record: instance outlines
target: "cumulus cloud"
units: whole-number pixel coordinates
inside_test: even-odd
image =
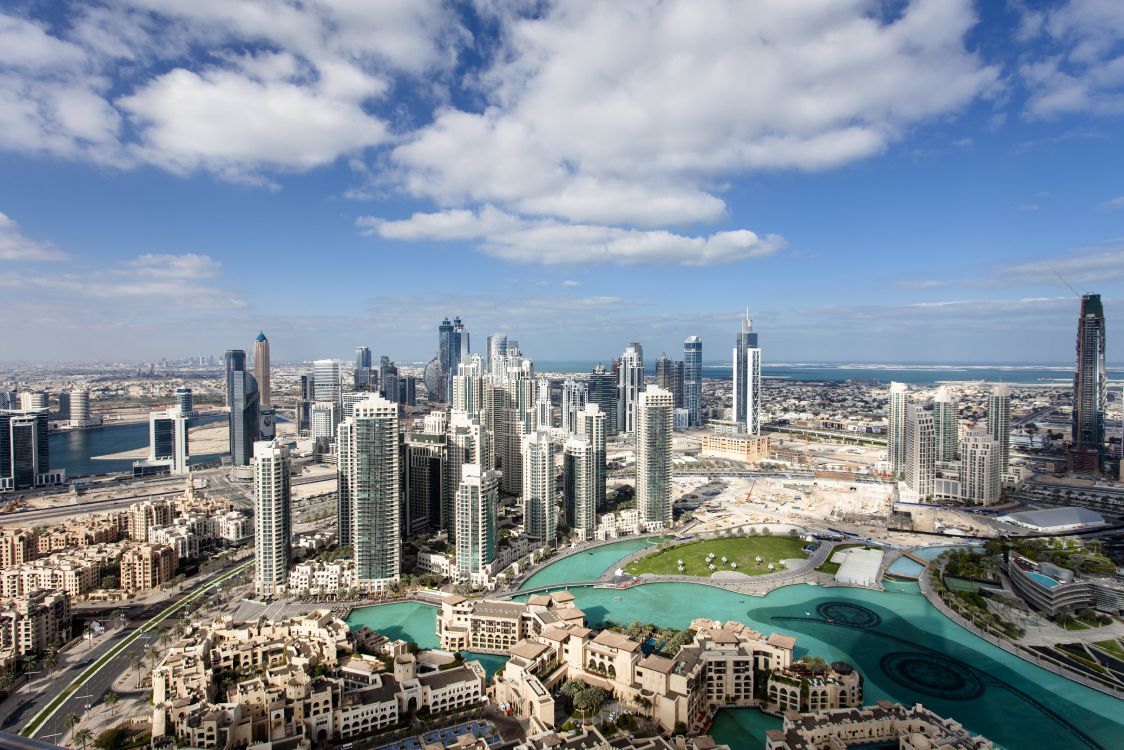
[[[689,266],[702,266],[727,263],[774,254],[785,246],[785,240],[777,235],[760,236],[748,230],[722,231],[706,236],[687,236],[663,230],[640,230],[592,224],[573,224],[550,219],[525,219],[489,205],[477,212],[461,209],[430,213],[417,213],[405,220],[386,220],[371,216],[360,217],[356,223],[364,233],[397,240],[473,241],[485,252],[508,260],[548,264],[587,263],[616,263],[626,265],[657,263],[677,263]]]
[[[964,48],[963,37],[976,20],[967,0],[914,0],[895,18],[880,17],[867,3],[697,2],[684,0],[640,5],[608,2],[559,3],[534,16],[508,21],[505,54],[481,78],[487,106],[475,113],[448,107],[392,152],[408,191],[441,203],[491,202],[511,210],[579,222],[657,226],[717,219],[726,206],[709,181],[753,169],[825,170],[880,152],[915,121],[956,111],[996,81],[996,72]]]
[[[897,281],[892,284],[895,288],[912,290],[931,289],[945,286],[946,282],[938,280],[907,280],[905,281]]]
[[[1124,34],[1124,5],[1114,0],[1069,0],[1048,11],[1025,10],[1020,38],[1027,40],[1035,38],[1040,30],[1048,36],[1053,44],[1047,54],[1030,54],[1020,67],[1019,72],[1030,94],[1027,104],[1027,115],[1041,119],[1077,112],[1116,116],[1124,111],[1124,54],[1119,43]]]
[[[27,237],[21,233],[16,222],[4,214],[0,212],[0,260],[9,261],[55,261],[67,259],[67,254],[49,243],[37,241]]]
[[[1103,202],[1099,206],[1102,210],[1113,211],[1124,209],[1124,196],[1118,196]]]

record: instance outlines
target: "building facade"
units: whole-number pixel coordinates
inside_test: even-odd
[[[254,520],[255,565],[254,582],[255,591],[258,596],[271,597],[284,593],[292,560],[291,497],[291,462],[288,448],[275,441],[255,443],[253,460],[255,489]]]
[[[671,451],[674,404],[672,394],[660,388],[653,388],[643,392],[639,400],[635,451],[636,461],[636,502],[641,524],[645,529],[669,527],[672,522],[671,473]]]

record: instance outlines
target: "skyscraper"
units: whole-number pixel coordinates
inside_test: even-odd
[[[886,410],[887,418],[887,446],[888,450],[887,459],[891,474],[896,477],[900,477],[904,474],[906,452],[905,447],[906,414],[908,402],[908,387],[903,383],[891,382]]]
[[[372,387],[375,376],[375,372],[372,367],[372,356],[370,348],[365,346],[358,346],[355,351],[354,384],[357,389],[364,390],[368,390]]]
[[[684,392],[685,362],[672,360],[662,352],[656,364],[655,380],[656,385],[672,393],[676,408],[684,406]]]
[[[568,379],[563,382],[561,390],[561,427],[566,433],[571,434],[577,432],[578,413],[585,408],[588,401],[588,386],[584,382]]]
[[[255,340],[253,348],[254,370],[260,395],[259,402],[262,407],[271,406],[270,361],[270,343],[261,330]]]
[[[702,380],[702,343],[700,338],[696,336],[690,336],[684,342],[684,405],[688,412],[688,423],[690,427],[697,427],[702,425],[701,386]]]
[[[935,461],[944,462],[954,461],[957,456],[959,441],[958,405],[947,386],[941,386],[935,395],[933,412],[936,444]]]
[[[497,362],[502,360],[506,357],[508,348],[508,341],[506,333],[495,333],[487,337],[487,346],[485,366],[488,372],[495,373],[497,368]]]
[[[533,364],[530,359],[520,358],[518,366],[508,362],[506,377],[495,392],[496,423],[495,428],[497,447],[502,469],[501,488],[504,493],[517,496],[523,489],[523,439],[537,429],[536,390],[537,382],[534,376]]]
[[[618,435],[619,431],[617,423],[617,384],[615,376],[600,363],[593,368],[588,381],[588,403],[593,403],[598,405],[605,416],[606,422],[606,436]]]
[[[484,401],[484,364],[480,355],[472,355],[468,361],[459,363],[453,381],[451,403],[453,410],[463,412],[472,417],[479,417]]]
[[[635,451],[636,459],[636,501],[640,523],[644,529],[668,528],[672,522],[671,477],[671,448],[674,413],[674,403],[672,394],[664,389],[654,388],[640,393],[637,414],[636,439]]]
[[[259,395],[256,379],[246,368],[246,358],[244,350],[228,350],[225,354],[226,391],[229,408],[229,449],[233,465],[237,467],[249,466],[253,455],[253,444],[257,442],[259,431]]]
[[[189,387],[181,386],[176,389],[175,393],[176,405],[184,415],[189,417],[193,415],[194,411],[193,398],[193,390]]]
[[[407,432],[403,448],[405,529],[412,535],[441,527],[445,465],[447,454],[447,436],[444,428],[431,431],[428,424],[421,432]]]
[[[313,367],[313,378],[314,400],[341,403],[341,382],[340,378],[341,364],[338,360],[330,359],[314,360]]]
[[[905,482],[917,495],[920,500],[933,496],[935,477],[935,457],[936,447],[934,421],[932,412],[924,410],[920,404],[909,403],[906,410],[904,443],[905,451]]]
[[[639,395],[645,388],[644,363],[642,346],[637,342],[631,342],[625,350],[620,359],[619,377],[618,428],[621,433],[632,434],[636,431],[637,408],[639,401]]]
[[[288,449],[275,441],[259,441],[253,445],[253,460],[255,491],[254,507],[255,545],[255,564],[254,585],[256,595],[270,597],[284,593],[291,561],[291,505],[290,458]]]
[[[456,496],[456,527],[455,542],[458,580],[471,582],[474,578],[487,579],[488,568],[495,559],[496,541],[496,516],[498,477],[497,472],[485,470],[476,464],[465,464],[461,471],[461,479]]]
[[[990,429],[975,429],[967,432],[959,447],[960,457],[960,467],[959,476],[961,501],[978,505],[990,505],[999,501],[1001,494],[1001,485],[1000,446],[992,435]]]
[[[524,532],[528,538],[544,546],[554,546],[557,529],[557,508],[554,448],[548,432],[535,430],[523,440],[522,494],[524,525]]]
[[[488,432],[483,427],[479,419],[471,417],[462,412],[453,411],[448,421],[446,444],[445,474],[442,489],[442,508],[438,519],[432,522],[446,530],[451,539],[455,540],[457,526],[455,500],[462,478],[462,472],[465,465],[474,464],[485,468],[490,460],[491,451]]]
[[[605,505],[606,489],[606,432],[607,416],[597,404],[589,403],[583,410],[578,413],[576,421],[576,434],[589,440],[593,465],[592,489],[595,512],[602,510]]]
[[[1000,475],[1007,471],[1009,464],[1010,416],[1010,388],[1005,382],[993,385],[989,399],[987,418],[987,431],[996,442],[999,471]]]
[[[1107,373],[1105,360],[1106,338],[1104,310],[1099,293],[1082,295],[1077,331],[1072,420],[1072,440],[1068,455],[1069,469],[1077,473],[1093,473],[1100,470],[1105,436],[1104,423],[1107,398]]]
[[[469,335],[459,317],[455,317],[451,323],[447,317],[439,324],[439,336],[438,359],[442,376],[446,383],[446,392],[442,395],[442,400],[446,400],[451,386],[451,378],[457,371],[457,367],[460,362],[466,360],[470,352],[470,342]]]
[[[350,540],[356,565],[356,575],[360,586],[368,590],[382,590],[399,578],[401,566],[400,487],[399,457],[398,410],[395,404],[374,394],[369,399],[355,406],[354,415],[340,423],[339,466],[347,471],[346,490],[350,504],[349,510],[351,529]]]
[[[49,466],[48,412],[45,408],[33,411],[15,410],[0,411],[0,490],[20,490],[55,483],[56,479],[49,476],[51,472]],[[58,475],[59,482],[64,472],[60,471]]]
[[[590,439],[583,435],[570,435],[564,443],[563,460],[563,503],[566,524],[577,536],[579,540],[592,539],[595,532],[597,521],[597,503],[595,491],[596,478],[593,448]]]
[[[759,435],[761,426],[761,351],[759,347],[757,334],[752,331],[752,322],[747,315],[742,321],[733,352],[733,406],[734,418],[739,430],[751,435]]]
[[[535,404],[536,416],[536,423],[539,428],[546,429],[553,426],[553,406],[551,398],[551,382],[547,377],[539,376],[536,385],[536,400]]]
[[[168,473],[181,474],[189,472],[189,451],[187,419],[177,406],[165,410],[150,413],[150,448],[148,461],[150,465],[161,462],[167,465]]]

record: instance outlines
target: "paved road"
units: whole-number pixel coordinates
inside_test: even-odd
[[[216,572],[206,580],[200,582],[157,611],[146,610],[144,614],[152,619],[142,619],[107,634],[102,642],[64,671],[57,671],[47,679],[41,679],[30,686],[35,692],[29,703],[21,704],[28,694],[26,686],[23,693],[14,695],[0,710],[19,716],[14,724],[21,727],[21,734],[56,742],[66,730],[65,719],[71,713],[83,714],[86,705],[98,705],[114,682],[128,667],[133,657],[141,654],[159,635],[159,629],[188,602],[199,598],[252,564],[252,560],[248,562],[234,563]],[[52,703],[67,690],[70,696],[50,710]],[[50,711],[32,730],[28,728],[40,714]]]

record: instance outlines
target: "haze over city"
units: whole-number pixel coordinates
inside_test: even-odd
[[[1,360],[145,359],[220,351],[262,327],[271,333],[278,362],[348,354],[358,333],[405,361],[425,361],[422,334],[444,315],[460,314],[478,330],[512,330],[546,359],[605,359],[629,339],[671,351],[687,332],[713,340],[732,328],[746,305],[771,343],[772,361],[1068,362],[1074,297],[1056,276],[1113,300],[1124,276],[1121,99],[1118,38],[1124,21],[1114,2],[904,2],[636,4],[190,2],[48,3],[16,0],[0,14],[0,249],[9,336]]]

